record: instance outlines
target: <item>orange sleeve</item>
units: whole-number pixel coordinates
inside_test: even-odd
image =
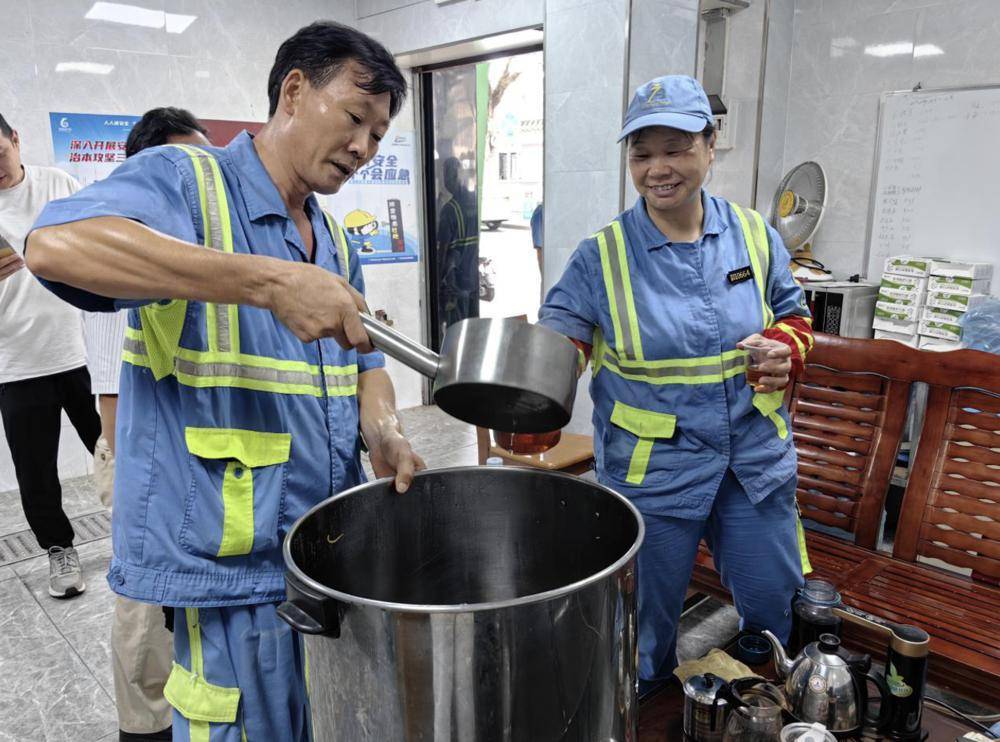
[[[804,366],[806,355],[813,346],[814,340],[812,328],[812,322],[810,318],[797,315],[792,315],[775,320],[775,324],[761,334],[766,338],[776,340],[784,343],[790,347],[792,353],[791,357],[793,374],[801,374],[804,370]]]

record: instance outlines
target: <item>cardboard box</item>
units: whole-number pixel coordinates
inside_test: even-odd
[[[933,259],[929,258],[903,255],[886,258],[884,265],[884,273],[917,277],[926,277],[929,273],[930,265]]]
[[[948,340],[940,338],[927,336],[919,336],[918,349],[940,352],[945,352],[959,349],[963,347],[961,341]]]
[[[905,289],[916,292],[922,292],[926,289],[927,277],[920,277],[898,274],[887,273],[882,275],[881,284],[882,287],[888,287],[898,289]]]
[[[876,306],[874,319],[872,325],[874,330],[878,330],[907,335],[916,335],[919,323],[917,319],[908,320],[905,315],[901,315],[891,312],[886,311]]]
[[[961,319],[966,313],[958,310],[943,309],[925,306],[922,310],[920,319],[923,321],[936,322],[940,322],[948,324],[959,325]]]
[[[984,294],[989,293],[990,279],[980,279],[976,280],[969,278],[959,277],[929,276],[927,287],[930,291],[965,295]]]
[[[990,279],[993,272],[993,267],[991,263],[943,259],[931,259],[928,272],[933,275],[941,276],[969,278],[975,280]]]
[[[892,319],[910,321],[915,321],[919,319],[923,301],[922,296],[918,299],[913,298],[893,300],[885,297],[880,292],[876,307],[876,317],[881,316],[887,319]],[[879,314],[880,309],[883,314]]]
[[[918,336],[887,331],[879,330],[875,330],[874,335],[875,339],[881,339],[892,340],[914,348],[918,348]]]
[[[928,292],[925,301],[925,305],[937,308],[955,310],[965,312],[988,300],[990,297],[983,294],[968,295],[940,292]]]
[[[952,323],[927,320],[921,320],[918,327],[918,335],[933,337],[957,342],[961,341],[962,331],[961,326]]]
[[[879,287],[879,298],[889,301],[901,301],[905,303],[923,303],[927,280],[904,276],[894,276],[890,274],[884,274]]]

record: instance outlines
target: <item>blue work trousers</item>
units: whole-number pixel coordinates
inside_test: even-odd
[[[676,652],[677,628],[699,543],[703,537],[709,545],[723,584],[732,593],[742,628],[769,629],[785,643],[791,630],[791,602],[796,589],[804,583],[798,543],[794,477],[771,493],[757,505],[752,504],[733,473],[727,470],[707,520],[692,520],[643,513],[646,530],[644,542],[638,554],[639,676],[643,681],[654,681],[668,678],[677,664]]]
[[[312,738],[309,701],[306,686],[307,665],[302,638],[277,616],[275,603],[249,606],[176,609],[174,628],[175,667],[164,693],[174,707],[172,739],[176,742],[310,742]]]

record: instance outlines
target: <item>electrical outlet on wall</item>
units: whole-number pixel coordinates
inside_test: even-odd
[[[735,125],[735,106],[731,106],[726,114],[714,115],[714,124],[716,131],[716,139],[715,148],[718,150],[727,150],[732,149],[735,138],[733,134],[733,130]]]

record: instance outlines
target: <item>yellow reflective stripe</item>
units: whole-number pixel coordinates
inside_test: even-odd
[[[228,461],[222,484],[223,516],[222,536],[217,557],[245,555],[252,551],[254,533],[253,478],[252,470],[237,461]]]
[[[234,251],[231,219],[222,174],[215,157],[201,149],[187,145],[173,145],[187,153],[191,159],[196,176],[202,210],[204,241],[206,246],[229,253]],[[210,350],[239,351],[238,310],[237,305],[220,305],[206,303],[206,316]]]
[[[259,467],[275,465],[287,462],[290,456],[291,435],[287,433],[269,432],[236,428],[221,428],[185,427],[185,442],[189,452],[199,457],[209,459],[235,459],[247,467]]]
[[[662,413],[630,406],[616,400],[610,418],[611,423],[635,435],[638,439],[630,460],[626,479],[628,483],[636,485],[641,484],[646,475],[654,441],[658,438],[665,439],[673,437],[676,429],[676,416],[668,413]]]
[[[135,354],[123,349],[122,356],[122,361],[135,366],[150,368],[150,361],[148,356]]]
[[[338,366],[324,365],[321,374],[319,366],[299,361],[284,360],[238,353],[214,353],[178,348],[175,354],[172,374],[183,384],[199,388],[224,386],[259,391],[289,394],[300,394],[322,397],[325,393],[329,396],[352,396],[357,394],[358,365]],[[123,357],[131,363],[135,357],[145,360],[134,364],[148,366],[147,349],[143,341],[127,334],[124,343]]]
[[[787,439],[788,435],[787,425],[779,411],[783,403],[784,391],[779,390],[768,393],[754,393],[752,400],[753,406],[763,415],[772,421],[776,428],[779,438],[783,440]]]
[[[756,238],[755,243],[758,253],[758,259],[761,269],[761,276],[757,283],[762,299],[765,327],[773,326],[774,315],[767,299],[767,281],[769,274],[769,267],[770,255],[769,242],[764,222],[762,217],[756,210],[749,210],[753,225]]]
[[[611,422],[641,438],[669,438],[673,436],[676,426],[676,416],[672,414],[659,412],[633,407],[616,400],[610,418]]]
[[[780,322],[774,326],[782,331],[793,340],[799,352],[801,358],[804,360],[806,356],[807,349],[793,328],[787,324],[782,322]]]
[[[596,368],[606,367],[618,375],[629,380],[640,381],[656,384],[693,384],[720,383],[727,379],[738,375],[746,370],[748,356],[746,352],[738,349],[727,351],[718,356],[691,358],[665,359],[654,361],[629,361],[619,358],[611,348],[602,343],[595,344],[597,363]]]
[[[746,247],[751,263],[752,269],[760,300],[762,321],[765,329],[769,326],[769,318],[773,318],[766,301],[766,276],[763,271],[755,237],[746,216],[741,208],[734,203],[730,204],[740,223]]]
[[[191,671],[195,678],[204,678],[203,654],[197,608],[186,608],[185,613],[187,625],[191,658]],[[189,726],[190,742],[210,742],[210,729],[208,720],[189,719]]]
[[[350,256],[348,243],[342,230],[333,218],[328,212],[322,211],[332,238],[339,250],[338,255],[338,260],[345,279],[350,280]]]
[[[631,484],[638,485],[642,483],[645,477],[647,471],[653,445],[654,439],[650,438],[640,438],[637,443],[631,457],[627,474],[626,481]]]
[[[164,698],[190,722],[190,740],[201,742],[209,742],[209,722],[231,724],[236,721],[241,693],[239,688],[230,688],[211,684],[205,678],[202,642],[198,608],[185,608],[185,616],[191,660],[191,670],[186,669],[175,661],[163,691]]]
[[[644,360],[639,327],[639,323],[634,303],[634,299],[627,259],[626,245],[620,222],[616,219],[610,225],[613,232],[616,245],[616,249],[620,266],[620,272],[626,305],[628,329],[631,335],[633,353],[632,357],[636,360]]]
[[[747,367],[745,359],[740,364],[716,373],[693,375],[677,372],[660,375],[653,375],[640,371],[630,371],[619,368],[615,359],[605,352],[599,367],[605,368],[627,380],[643,382],[656,385],[675,384],[693,385],[698,384],[719,383],[744,373]]]
[[[304,637],[298,637],[301,644],[304,661],[304,672],[306,691],[307,697],[311,695],[310,664],[308,652],[304,639]]]
[[[803,575],[808,575],[813,571],[808,554],[804,528],[798,515],[797,514],[796,524],[798,544],[800,559]]]
[[[622,323],[618,307],[620,298],[619,294],[616,290],[606,236],[606,229],[596,234],[602,266],[602,272],[609,302],[609,306],[615,337],[615,344],[625,352],[625,337],[622,331]]]

